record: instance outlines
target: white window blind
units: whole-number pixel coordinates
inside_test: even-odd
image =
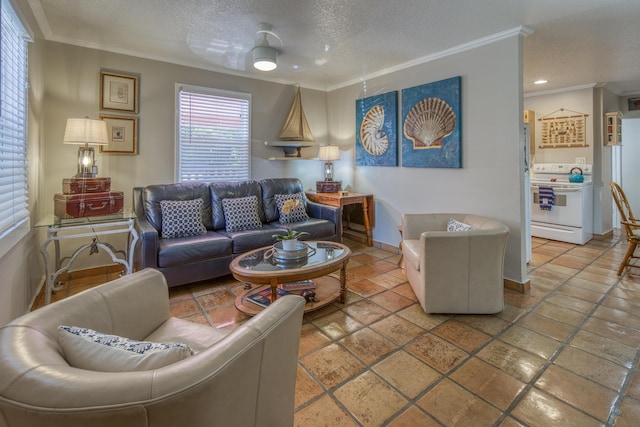
[[[28,217],[27,158],[26,124],[27,104],[27,44],[29,40],[28,34],[7,0],[2,0],[0,12],[1,18],[0,51],[0,159],[0,236]]]
[[[198,181],[231,181],[250,179],[250,94],[230,92],[192,86],[178,85],[177,182]]]

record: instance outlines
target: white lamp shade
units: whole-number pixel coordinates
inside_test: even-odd
[[[71,118],[67,119],[63,141],[66,144],[81,144],[104,145],[108,144],[107,124],[104,120],[93,119],[86,117],[88,118]]]
[[[340,159],[339,147],[334,145],[328,145],[326,146],[321,146],[319,149],[319,160],[326,161],[331,161]]]

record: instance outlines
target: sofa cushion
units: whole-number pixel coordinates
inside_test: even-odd
[[[262,227],[262,223],[258,211],[258,200],[255,195],[244,197],[223,199],[222,201],[225,220],[225,230],[229,232],[254,229]]]
[[[158,232],[162,229],[162,214],[160,202],[163,200],[191,200],[199,198],[203,199],[202,218],[204,226],[209,230],[213,229],[211,214],[212,209],[210,192],[208,183],[178,183],[174,184],[150,185],[144,188],[142,196],[142,201],[146,218]]]
[[[275,197],[276,194],[289,194],[300,193],[304,195],[304,188],[301,181],[296,178],[272,178],[270,179],[264,179],[259,182],[262,188],[263,207],[265,219],[263,223],[271,223],[279,220],[279,213],[276,202]],[[305,198],[305,211],[306,209],[306,196]]]
[[[161,234],[162,238],[169,238],[193,236],[206,233],[206,229],[203,224],[201,219],[203,203],[202,198],[190,200],[162,200],[160,203],[162,214],[162,229]]]
[[[209,184],[212,212],[212,222],[214,230],[224,230],[226,225],[222,200],[230,198],[235,198],[251,196],[256,196],[258,201],[258,209],[260,216],[261,223],[266,223],[263,212],[262,197],[262,190],[259,182],[255,180],[244,180],[246,181],[222,182],[213,182]]]
[[[308,215],[305,208],[305,199],[303,194],[298,192],[293,194],[275,194],[274,197],[278,210],[280,223],[285,224],[300,222],[309,219]]]
[[[104,372],[125,372],[157,369],[176,362],[194,354],[188,345],[180,343],[158,343],[147,341],[139,341],[114,335],[105,334],[91,329],[64,325],[58,327],[58,340],[69,365],[81,369]]]
[[[284,225],[277,224],[282,232],[276,234],[286,234],[287,228],[295,231],[305,232],[309,234],[303,237],[303,240],[327,240],[327,237],[335,235],[335,225],[333,222],[326,220],[313,218],[309,218],[308,220],[300,222]]]
[[[227,237],[217,232],[210,231],[203,235],[170,239],[162,239],[158,241],[158,255],[157,263],[158,267],[163,268],[178,266],[220,257],[231,256],[232,252],[232,241]]]
[[[468,231],[473,230],[473,226],[470,225],[456,220],[450,217],[447,223],[447,231],[450,232]]]

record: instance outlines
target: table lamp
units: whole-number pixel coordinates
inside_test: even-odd
[[[85,118],[71,118],[67,119],[63,142],[65,144],[78,144],[82,145],[78,148],[77,169],[76,178],[92,178],[96,176],[98,172],[98,168],[95,162],[95,149],[88,144],[97,145],[104,145],[108,144],[107,128],[105,120],[92,119],[86,116]]]
[[[333,172],[333,165],[332,160],[340,160],[339,146],[327,145],[319,147],[319,160],[325,161],[324,168],[324,181],[334,181]]]

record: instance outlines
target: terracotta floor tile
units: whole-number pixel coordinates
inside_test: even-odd
[[[195,323],[202,324],[208,326],[213,326],[209,319],[205,315],[201,313],[200,313],[195,314],[184,317],[181,318]]]
[[[390,422],[386,427],[414,427],[418,426],[423,427],[436,427],[440,425],[431,418],[422,410],[415,406],[411,406],[405,411]]]
[[[444,380],[430,391],[416,403],[417,405],[433,416],[442,423],[447,426],[467,426],[471,425],[484,426],[491,426],[500,417],[501,413],[498,409],[487,403],[453,382],[449,380]]]
[[[397,349],[397,345],[376,332],[368,328],[364,328],[353,333],[341,339],[340,343],[352,353],[363,361],[368,365],[372,365],[384,357]]]
[[[514,418],[510,417],[506,417],[499,426],[500,427],[526,427],[521,423],[517,421]]]
[[[580,257],[578,257],[566,254],[563,254],[554,259],[550,261],[551,264],[555,264],[564,266],[569,267],[575,269],[582,269],[590,263],[590,260]]]
[[[180,318],[184,317],[198,313],[200,315],[202,311],[194,299],[188,299],[186,300],[178,300],[169,304],[169,311],[171,316]]]
[[[207,311],[207,314],[213,323],[214,327],[223,328],[235,324],[246,321],[250,317],[245,314],[240,312],[232,305],[223,307]]]
[[[398,351],[380,362],[373,366],[372,370],[394,387],[410,399],[414,398],[433,383],[441,377],[440,373],[427,365],[413,356],[404,351]]]
[[[361,263],[362,264],[368,264],[379,260],[379,257],[376,257],[368,253],[362,253],[355,255],[351,256],[349,262],[356,261]]]
[[[498,368],[519,380],[525,382],[531,381],[544,365],[546,361],[540,357],[503,342],[499,341],[494,341],[480,351],[477,355],[478,358]]]
[[[319,329],[314,325],[310,323],[304,323],[302,326],[298,356],[301,357],[330,343],[331,339],[328,337]]]
[[[351,269],[347,272],[347,280],[350,282],[354,282],[358,281],[363,280],[381,273],[370,265],[363,265],[358,267]]]
[[[370,300],[387,309],[394,312],[398,311],[411,305],[415,302],[408,298],[389,290],[375,295],[369,298]]]
[[[592,332],[605,337],[610,338],[624,344],[640,348],[640,332],[634,329],[594,317],[590,317],[584,324],[582,329]]]
[[[493,315],[459,315],[454,318],[460,322],[466,324],[487,334],[492,335],[497,335],[501,331],[507,327],[509,323],[497,316]]]
[[[552,396],[540,390],[533,388],[526,395],[518,404],[512,412],[513,416],[527,425],[533,427],[546,427],[551,426],[574,427],[600,427],[602,424],[597,420],[583,413]]]
[[[470,355],[468,353],[456,346],[432,334],[426,334],[419,337],[406,346],[405,350],[424,362],[443,373],[447,373],[460,364],[465,359]]]
[[[365,426],[380,426],[408,403],[408,400],[373,373],[369,371],[360,375],[339,388],[334,393],[335,397],[341,401],[344,405],[357,420]]]
[[[543,335],[539,334],[529,329],[514,325],[502,334],[499,339],[507,343],[548,360],[549,360],[560,347],[563,343]]]
[[[233,305],[235,300],[235,295],[227,289],[219,289],[202,295],[197,297],[197,299],[204,309],[207,310],[219,308],[225,306]]]
[[[618,287],[614,288],[608,295],[612,297],[622,298],[626,300],[635,302],[640,303],[640,286],[636,283],[626,283],[621,281]],[[629,288],[625,287],[629,285]]]
[[[189,299],[193,298],[193,297],[189,288],[190,287],[184,286],[169,287],[169,301],[172,302],[185,299]]]
[[[323,333],[333,339],[338,339],[346,335],[362,328],[364,325],[353,318],[340,311],[338,311],[319,318],[312,321]]]
[[[325,388],[330,389],[364,370],[366,366],[342,347],[337,344],[331,344],[320,349],[300,359],[300,361],[320,382]]]
[[[402,296],[415,302],[417,302],[418,301],[414,291],[409,283],[404,283],[392,289],[392,291]]]
[[[551,365],[536,382],[536,386],[559,399],[603,422],[607,421],[614,402],[618,395],[616,392],[579,376],[561,367]]]
[[[626,393],[628,397],[629,396],[639,401],[640,401],[640,371],[635,371],[632,375],[631,380],[629,383]]]
[[[560,297],[564,295],[595,303],[599,302],[603,298],[604,294],[586,289],[577,286],[573,286],[571,280],[565,284],[559,287],[557,291]],[[581,280],[580,278],[575,280]]]
[[[576,326],[583,322],[586,314],[575,311],[554,304],[543,302],[533,310],[533,312],[572,326]]]
[[[425,332],[423,329],[411,322],[396,315],[392,315],[381,320],[371,325],[370,328],[376,331],[398,345],[403,345],[414,339]]]
[[[602,305],[612,308],[624,311],[630,313],[636,313],[640,312],[640,302],[613,296],[610,295],[602,301]]]
[[[304,367],[298,364],[297,370],[295,394],[295,408],[298,408],[324,392],[323,387],[308,373]]]
[[[490,336],[468,326],[456,320],[449,320],[434,328],[431,332],[436,335],[458,346],[467,352],[472,352],[485,343],[490,339]]]
[[[354,282],[348,281],[348,287],[350,291],[364,298],[383,292],[387,289],[368,280],[361,280]]]
[[[553,320],[553,319],[533,313],[529,313],[517,321],[518,325],[560,341],[565,341],[575,329],[573,326]]]
[[[344,312],[353,318],[366,325],[370,324],[390,314],[390,312],[379,305],[367,299],[349,305],[343,309]]]
[[[567,346],[561,352],[554,361],[554,363],[581,376],[596,382],[612,389],[620,391],[628,373],[628,369],[615,363],[573,347]]]
[[[582,313],[587,314],[591,312],[594,308],[596,304],[585,300],[566,295],[561,295],[557,293],[549,296],[546,300],[546,302],[550,303],[576,311]]]
[[[525,388],[526,384],[490,365],[476,358],[472,358],[466,362],[450,376],[450,378],[502,410],[506,410],[520,392]]]
[[[505,292],[504,299],[506,304],[517,307],[527,309],[532,307],[539,303],[540,299],[532,296],[530,292],[526,294],[519,293],[515,292]]]
[[[554,255],[550,255],[538,253],[532,253],[532,255],[531,260],[529,264],[533,266],[541,266],[550,261],[556,256]]]
[[[637,348],[628,346],[608,338],[597,335],[587,331],[579,331],[570,343],[570,345],[628,368],[632,366],[637,352]]]
[[[426,314],[420,305],[415,304],[404,309],[397,313],[401,317],[415,324],[424,329],[429,330],[449,319],[449,316],[440,315]]]
[[[367,279],[371,282],[383,287],[387,289],[391,289],[405,282],[407,280],[388,273],[384,273]]]
[[[616,309],[608,307],[601,306],[594,312],[593,316],[614,323],[633,329],[640,330],[640,317],[621,310]]]
[[[615,427],[638,427],[638,420],[640,420],[640,402],[636,400],[628,398],[625,398],[620,407],[619,417],[615,421]]]
[[[297,427],[323,427],[332,426],[357,427],[358,425],[330,396],[324,396],[295,413],[294,418],[294,425]]]

